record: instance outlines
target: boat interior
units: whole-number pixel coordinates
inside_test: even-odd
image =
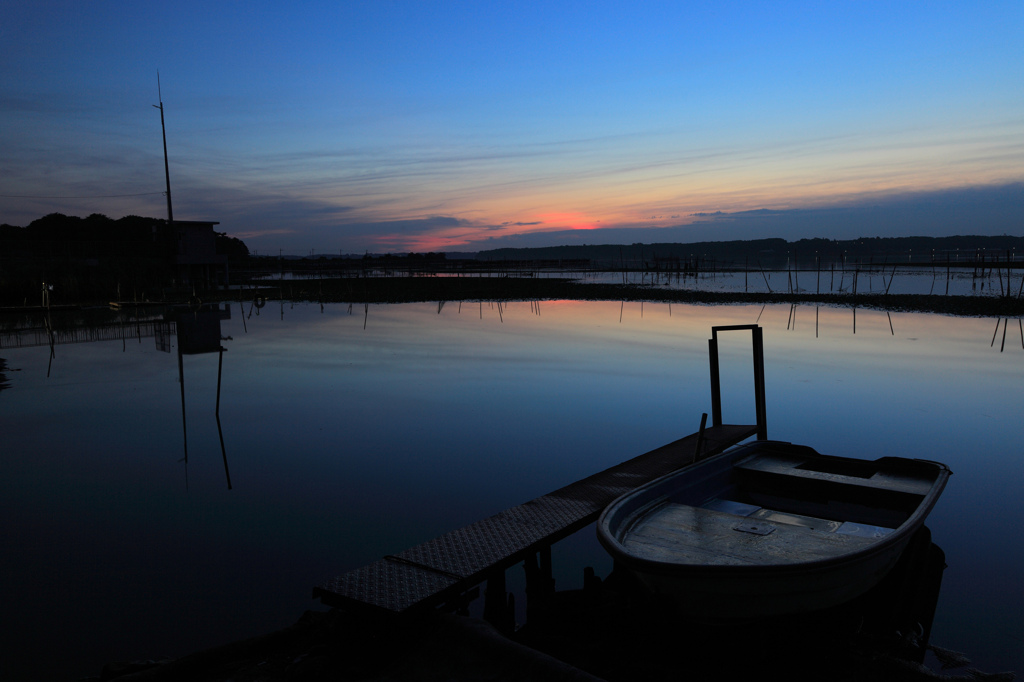
[[[932,488],[939,470],[931,463],[895,458],[882,458],[874,461],[824,457],[809,448],[789,446],[781,450],[765,447],[734,462],[732,467],[722,467],[697,485],[679,490],[668,502],[718,511],[759,521],[803,527],[820,531],[875,538],[882,537],[908,520]],[[761,524],[760,529],[767,530],[774,526]],[[750,532],[757,532],[753,522]]]

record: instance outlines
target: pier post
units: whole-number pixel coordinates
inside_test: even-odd
[[[510,595],[507,594],[506,587],[505,573],[504,569],[498,569],[488,578],[486,586],[483,618],[502,632],[509,632],[514,630],[514,622],[515,618],[514,609],[510,607]]]
[[[536,614],[543,611],[548,605],[555,591],[554,586],[555,582],[552,576],[551,547],[548,545],[541,548],[537,553],[527,556],[524,560],[523,566],[526,574],[526,607],[527,621],[531,620]]]

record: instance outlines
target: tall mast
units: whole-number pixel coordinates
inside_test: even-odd
[[[163,139],[164,162],[165,166],[166,192],[168,220],[169,224],[173,222],[172,206],[168,159],[166,137],[166,133],[164,121],[164,113],[162,101],[162,94],[160,90],[160,80],[158,71],[158,97],[160,101],[160,105],[152,105],[160,110],[161,123]]]

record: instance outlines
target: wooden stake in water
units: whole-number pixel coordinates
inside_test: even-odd
[[[699,460],[703,447],[704,437],[708,413],[702,413],[701,421],[693,459],[695,461]]]

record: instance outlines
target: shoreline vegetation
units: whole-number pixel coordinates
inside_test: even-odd
[[[756,304],[809,304],[969,316],[1019,316],[1024,314],[1024,256],[1024,236],[873,237],[839,240],[817,238],[789,241],[779,238],[683,243],[590,244],[524,248],[501,248],[469,253],[310,254],[306,257],[253,254],[241,240],[213,230],[215,224],[131,216],[114,220],[98,213],[82,218],[53,213],[20,227],[0,223],[0,307],[0,313],[44,307],[80,308],[141,301],[180,304],[197,298],[208,302],[238,300],[238,296],[353,303],[477,300],[611,300],[691,303],[707,305]],[[663,279],[700,278],[738,272],[764,276],[784,273],[796,280],[802,272],[853,277],[852,293],[813,293],[789,286],[787,293],[718,292],[674,289],[646,283]],[[972,280],[998,288],[1002,295],[935,295],[857,292],[857,276],[889,276],[890,284],[897,270],[932,271],[934,282],[946,273],[946,293],[951,270],[970,271]],[[621,273],[622,283],[595,283],[586,279],[598,273]]]
[[[204,300],[224,302],[255,299],[304,301],[326,303],[399,303],[471,300],[590,300],[655,302],[706,305],[745,305],[768,304],[812,305],[851,308],[865,308],[899,312],[918,312],[970,317],[1024,317],[1024,300],[1015,296],[964,296],[925,294],[776,293],[755,293],[683,290],[630,284],[587,283],[568,278],[496,277],[412,277],[404,276],[307,280],[281,280],[275,283],[255,284],[245,289],[207,292]]]

